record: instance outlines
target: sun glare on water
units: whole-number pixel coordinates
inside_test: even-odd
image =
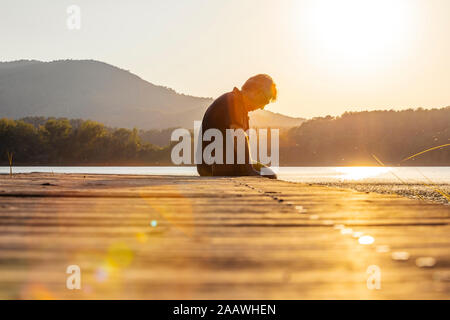
[[[334,169],[338,172],[337,178],[344,180],[360,180],[368,178],[374,178],[391,171],[391,168],[385,167],[338,167]]]

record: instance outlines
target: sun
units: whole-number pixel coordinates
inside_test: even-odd
[[[361,67],[399,53],[404,53],[407,49],[407,41],[411,34],[411,22],[413,13],[411,1],[399,0],[328,0],[314,0],[306,8],[303,17],[307,20],[302,23],[302,27],[307,29],[310,45],[318,59],[325,59],[345,64]]]

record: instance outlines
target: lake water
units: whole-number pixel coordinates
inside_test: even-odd
[[[287,181],[313,183],[350,182],[365,183],[413,183],[450,184],[450,167],[281,167],[278,171],[279,178]],[[169,167],[58,167],[54,167],[13,167],[13,173],[29,173],[33,172],[58,173],[101,174],[122,174],[145,175],[168,175],[197,176],[196,167],[179,167],[175,166]],[[9,174],[9,167],[0,167],[0,174]]]

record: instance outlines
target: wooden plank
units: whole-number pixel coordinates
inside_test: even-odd
[[[450,299],[450,207],[402,198],[397,196],[358,192],[350,190],[248,177],[230,178],[210,178],[167,176],[34,174],[0,176],[0,298],[67,298],[234,299],[245,298],[258,299],[388,299],[393,298],[408,299],[425,298]],[[67,290],[65,269],[70,265],[80,265],[82,276],[82,290]],[[367,286],[367,267],[377,265],[381,271],[381,290],[369,290]],[[399,260],[395,252],[407,252],[408,260]],[[361,235],[373,240],[373,244],[360,244]],[[423,267],[420,262],[434,260],[433,266]]]

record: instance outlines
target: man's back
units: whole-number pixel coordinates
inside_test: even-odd
[[[220,130],[225,134],[225,130],[229,129],[233,126],[238,128],[242,128],[244,131],[248,129],[249,125],[248,116],[243,101],[241,93],[238,89],[234,88],[234,90],[224,94],[215,100],[208,108],[203,118],[202,125],[202,131],[204,132],[210,128],[214,128]]]
[[[225,139],[226,135],[226,129],[237,128],[243,129],[245,132],[249,127],[249,123],[248,114],[244,104],[241,92],[236,87],[234,90],[224,94],[215,100],[208,108],[202,120],[202,131],[203,135],[208,129],[218,129],[222,133],[223,141],[223,154],[225,157],[226,151],[226,143]],[[197,166],[200,175],[212,175],[212,166],[204,163]],[[228,167],[224,164],[221,169],[224,169],[231,174],[233,171],[237,176],[242,170],[236,166],[232,167]],[[201,140],[202,152],[210,142]],[[225,163],[225,159],[223,159],[223,163]]]

